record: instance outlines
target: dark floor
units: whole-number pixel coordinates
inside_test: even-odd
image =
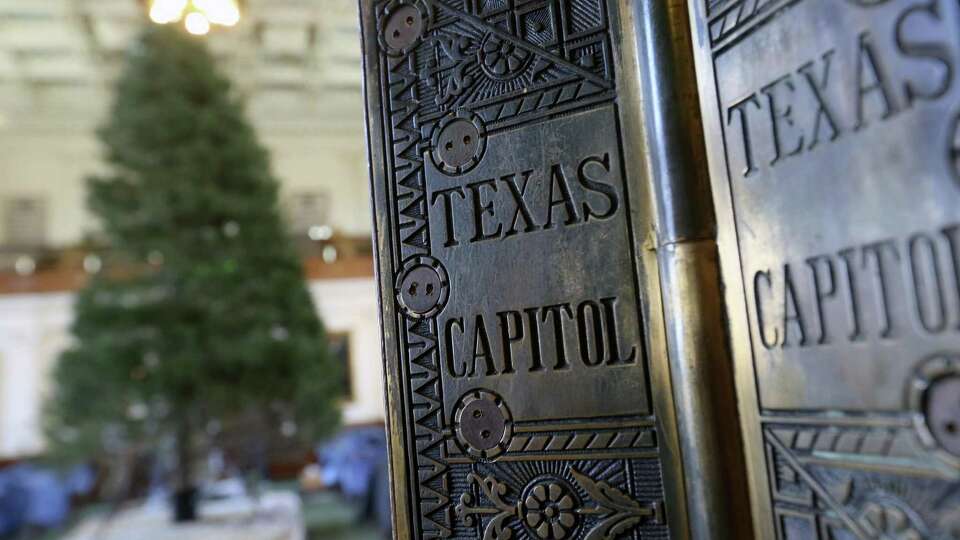
[[[303,508],[304,518],[308,533],[308,540],[380,540],[381,538],[374,527],[357,522],[355,510],[341,501],[335,494],[323,494],[305,498]]]

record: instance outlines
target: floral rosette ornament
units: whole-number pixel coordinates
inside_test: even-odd
[[[505,79],[513,77],[523,70],[531,56],[529,52],[517,46],[512,42],[489,34],[483,42],[478,55],[480,64],[487,75],[497,79]]]
[[[524,523],[542,540],[557,540],[566,538],[575,526],[577,521],[575,510],[575,501],[566,487],[554,482],[549,482],[534,486],[524,499]]]
[[[885,504],[878,502],[870,502],[863,509],[858,523],[871,534],[876,534],[879,540],[923,540],[924,535],[916,529],[910,518],[904,510],[892,504]]]

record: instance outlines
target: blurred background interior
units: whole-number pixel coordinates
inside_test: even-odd
[[[360,52],[356,0],[262,0],[197,2],[121,0],[0,0],[0,538],[201,538],[262,539],[375,538],[386,533],[382,376],[371,246],[371,222],[363,128]],[[252,495],[246,471],[227,468],[215,448],[206,450],[200,475],[200,519],[196,524],[173,525],[168,502],[170,487],[151,473],[163,458],[159,449],[140,456],[147,462],[116,472],[91,458],[67,468],[48,459],[48,434],[44,426],[45,404],[56,387],[52,380],[60,354],[70,346],[75,296],[110,261],[112,248],[99,220],[87,209],[87,176],[108,170],[96,129],[106,121],[127,53],[143,27],[148,26],[151,8],[155,19],[174,25],[190,24],[190,31],[207,41],[220,71],[228,76],[245,102],[247,118],[271,156],[288,237],[301,259],[307,287],[326,332],[328,351],[341,366],[340,431],[270,459],[260,470],[264,484]],[[220,25],[198,7],[205,4],[228,11]],[[123,477],[123,489],[111,488],[117,474]],[[193,12],[206,16],[185,20]]]

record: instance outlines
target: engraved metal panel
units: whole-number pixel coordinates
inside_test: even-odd
[[[960,4],[955,0],[695,0],[692,20],[699,87],[713,191],[717,207],[721,255],[758,536],[783,539],[960,538],[960,187],[958,60],[960,56]]]
[[[646,333],[650,291],[638,232],[652,228],[636,160],[625,155],[625,123],[636,122],[623,108],[635,109],[637,99],[624,100],[622,79],[635,74],[623,67],[618,2],[601,0],[365,0],[361,2],[370,153],[387,380],[395,525],[398,538],[675,538],[672,497],[683,497],[677,474],[663,461],[663,445],[676,435],[664,432],[655,409],[672,398],[668,389],[651,388],[651,340]]]

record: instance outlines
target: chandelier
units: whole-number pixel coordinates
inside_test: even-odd
[[[237,0],[151,0],[149,15],[152,21],[159,24],[167,24],[183,21],[184,25],[188,32],[195,35],[204,35],[210,32],[212,25],[230,27],[236,25],[240,19],[240,12]]]

